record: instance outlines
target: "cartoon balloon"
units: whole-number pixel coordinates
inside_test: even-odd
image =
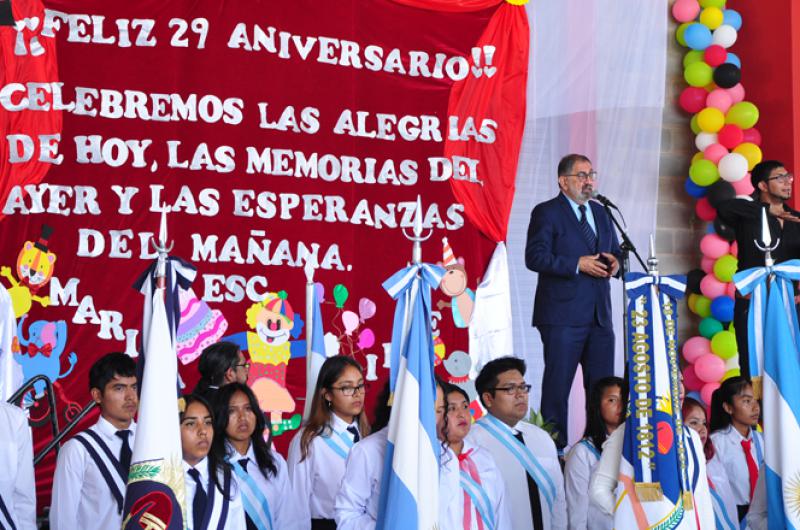
[[[324,299],[325,289],[323,284],[319,282],[315,282],[314,284],[315,294],[317,299],[319,303],[323,303]]]
[[[342,314],[341,318],[345,328],[345,332],[349,337],[354,330],[358,328],[359,324],[359,320],[357,314],[351,311],[346,311]]]
[[[358,347],[362,349],[369,348],[375,344],[375,336],[373,332],[370,328],[365,328],[361,330],[357,344]]]
[[[376,311],[376,306],[374,302],[368,298],[362,297],[359,302],[359,314],[361,322],[363,322],[375,315]]]
[[[338,308],[342,308],[347,299],[349,295],[348,289],[342,284],[337,284],[333,290],[333,294],[337,309]]]

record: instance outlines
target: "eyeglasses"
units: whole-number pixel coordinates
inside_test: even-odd
[[[332,387],[333,390],[337,390],[341,392],[345,396],[349,397],[353,396],[357,393],[363,392],[365,388],[365,384],[361,384],[356,386],[352,386]]]
[[[565,176],[578,178],[580,181],[585,182],[589,180],[597,180],[598,176],[597,171],[591,170],[593,171],[586,172],[582,171],[575,174],[567,174],[563,176]]]
[[[782,173],[784,174],[779,174],[772,177],[767,178],[768,181],[775,180],[776,180],[780,183],[784,183],[791,182],[794,180],[794,175],[791,173]]]
[[[244,367],[247,371],[250,367],[250,363],[248,362],[244,362],[246,363],[238,364],[234,365],[234,368]]]
[[[532,385],[528,384],[521,384],[517,385],[512,385],[505,387],[495,387],[490,390],[497,391],[501,391],[509,395],[514,395],[518,393],[525,394],[529,393]]]

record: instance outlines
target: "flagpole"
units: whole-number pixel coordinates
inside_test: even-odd
[[[166,264],[169,253],[173,248],[174,242],[167,243],[167,225],[166,218],[168,209],[164,208],[161,213],[158,241],[151,237],[151,240],[158,255],[158,261],[156,269],[156,285],[157,289],[166,289]]]
[[[314,321],[314,290],[315,292],[314,279],[315,271],[318,265],[313,257],[309,257],[306,262],[304,267],[304,271],[306,278],[306,303],[305,307],[306,319],[305,327],[306,331],[306,376],[307,380],[306,385],[307,388],[304,406],[304,420],[308,420],[310,413],[311,400],[312,396],[309,392],[311,374],[312,370],[312,352]]]

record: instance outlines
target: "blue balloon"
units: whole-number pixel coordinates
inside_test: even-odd
[[[684,34],[684,38],[686,45],[695,50],[705,50],[708,46],[712,44],[712,34],[709,28],[700,23],[693,23],[686,27]]]
[[[691,391],[686,393],[686,397],[692,398],[693,399],[701,403],[703,403],[700,393],[697,391]]]
[[[736,31],[739,31],[742,25],[742,18],[740,14],[736,11],[732,9],[724,9],[723,12],[723,24],[732,26]]]
[[[695,198],[701,198],[705,195],[707,191],[707,187],[703,187],[696,184],[688,177],[685,182],[685,191],[691,196]]]
[[[715,228],[713,223],[708,223],[706,227],[706,233],[709,234],[716,234]]]
[[[730,322],[733,320],[734,304],[733,298],[726,296],[720,296],[711,301],[711,313],[713,317],[721,322]]]
[[[736,66],[741,69],[741,61],[739,57],[734,53],[730,52],[728,52],[726,60],[727,65],[728,64],[732,64]]]

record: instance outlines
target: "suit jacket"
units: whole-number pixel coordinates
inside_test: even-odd
[[[617,236],[607,212],[602,206],[592,201],[587,202],[593,213],[598,240],[597,249],[591,248],[581,232],[578,219],[564,194],[560,193],[555,198],[539,204],[533,209],[528,231],[525,255],[527,268],[539,273],[533,312],[533,326],[556,325],[591,325],[595,322],[604,327],[612,327],[611,316],[610,287],[608,278],[597,278],[578,272],[578,261],[581,256],[604,252],[614,254],[619,259],[621,253]]]

